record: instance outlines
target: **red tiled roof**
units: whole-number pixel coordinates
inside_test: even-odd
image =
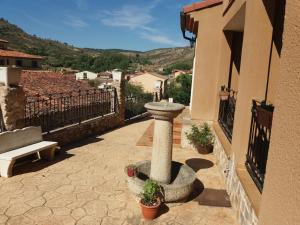
[[[20,52],[12,50],[6,50],[0,49],[0,57],[7,57],[20,58],[37,59],[43,59],[43,57],[34,55],[32,55]]]
[[[20,83],[23,87],[25,91],[27,96],[35,96],[38,94],[42,96],[46,96],[50,94],[66,93],[77,92],[80,90],[90,90],[92,87],[85,81],[80,81],[76,80],[75,76],[69,75],[65,75],[61,72],[45,71],[37,71],[23,70],[21,74],[21,79]]]
[[[224,1],[222,0],[206,0],[199,2],[183,7],[183,12],[186,13],[192,12],[198,10],[204,9],[210,7],[220,4]]]
[[[3,39],[0,39],[0,42],[4,43],[8,43],[8,41]]]

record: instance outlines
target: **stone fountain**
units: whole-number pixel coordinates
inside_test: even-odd
[[[136,177],[127,177],[129,189],[138,196],[142,191],[145,180],[150,178],[158,182],[163,189],[165,202],[176,202],[183,201],[190,195],[193,190],[193,185],[196,177],[194,171],[188,166],[172,160],[173,136],[173,121],[176,116],[181,113],[184,108],[182,104],[163,102],[153,102],[145,104],[145,107],[153,116],[155,120],[153,144],[152,157],[151,161],[144,161],[136,163],[138,174]]]

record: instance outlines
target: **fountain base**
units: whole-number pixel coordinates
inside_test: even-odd
[[[195,172],[188,166],[178,162],[172,161],[171,182],[170,184],[166,184],[160,183],[158,184],[162,187],[164,194],[164,202],[184,202],[187,198],[193,191],[194,182],[196,178]],[[151,161],[143,161],[135,164],[137,166],[138,174],[136,177],[128,177],[127,175],[128,186],[132,193],[138,196],[142,192],[145,181],[150,178]]]

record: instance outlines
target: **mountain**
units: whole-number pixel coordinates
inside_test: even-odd
[[[194,55],[194,50],[188,47],[157,49],[145,52],[117,49],[104,49],[82,48],[78,48],[74,46],[54,40],[37,37],[36,35],[30,35],[17,26],[8,22],[8,21],[0,17],[0,39],[4,39],[9,41],[9,48],[31,54],[39,55],[45,58],[43,66],[45,68],[53,68],[70,67],[74,69],[85,70],[89,70],[99,72],[118,67],[125,70],[134,70],[139,69],[156,70],[161,67],[166,68],[170,67],[174,68],[174,65],[179,65],[186,64],[192,67],[192,63]]]

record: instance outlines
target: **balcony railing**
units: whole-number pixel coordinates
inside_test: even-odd
[[[93,89],[91,90],[81,91],[70,93],[55,94],[46,96],[41,96],[27,97],[25,108],[25,126],[41,126],[43,132],[47,132],[73,124],[77,124],[90,119],[103,116],[107,114],[118,112],[118,106],[117,97],[115,89],[107,90],[99,90]]]
[[[232,138],[232,134],[234,121],[234,117],[236,102],[236,98],[237,92],[224,87],[222,87],[220,91],[227,92],[227,96],[225,96],[225,98],[220,97],[220,101],[219,114],[218,121],[224,133],[230,142],[231,142]]]
[[[273,112],[274,108],[273,106],[258,102],[253,100],[252,113],[252,117],[250,129],[250,134],[249,138],[248,151],[246,157],[246,167],[253,180],[258,188],[260,192],[262,192],[264,181],[266,169],[270,139],[272,124]]]

